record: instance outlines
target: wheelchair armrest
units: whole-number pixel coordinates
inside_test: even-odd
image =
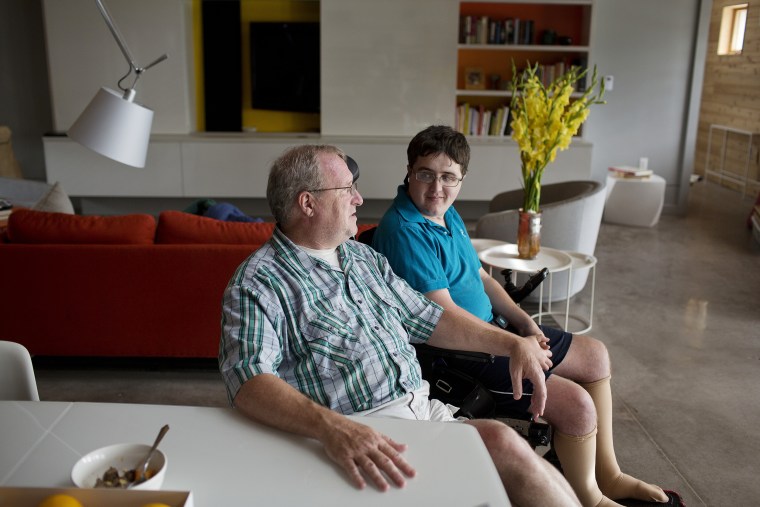
[[[505,283],[504,287],[510,297],[515,303],[519,303],[543,282],[548,277],[548,268],[542,268],[531,276],[522,287],[517,287],[511,282],[512,269],[505,269],[500,272],[505,278]]]
[[[413,344],[417,352],[418,356],[439,357],[446,359],[462,359],[481,362],[488,362],[493,363],[495,359],[494,356],[486,353],[478,352],[446,349],[423,344]]]

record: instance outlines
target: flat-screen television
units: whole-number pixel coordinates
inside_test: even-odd
[[[319,22],[250,22],[250,30],[252,105],[254,109],[316,113],[320,112],[320,41]]]

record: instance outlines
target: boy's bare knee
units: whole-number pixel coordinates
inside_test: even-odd
[[[582,335],[574,336],[574,342],[577,341],[581,344],[581,351],[579,351],[585,362],[583,369],[588,372],[591,376],[597,379],[605,378],[610,375],[611,365],[608,349],[604,343],[592,337]]]

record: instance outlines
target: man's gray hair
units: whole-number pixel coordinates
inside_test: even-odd
[[[329,145],[302,145],[288,149],[274,161],[270,170],[267,188],[267,198],[270,210],[276,222],[282,225],[288,224],[299,194],[304,191],[323,188],[323,178],[319,166],[319,155],[323,153],[339,155],[345,162],[346,158],[345,153],[337,147]]]

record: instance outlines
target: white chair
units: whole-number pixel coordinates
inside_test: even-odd
[[[30,355],[27,349],[18,343],[7,341],[0,341],[0,399],[5,400],[32,401],[39,401],[39,397],[32,363]]]
[[[565,182],[543,185],[541,195],[542,226],[540,245],[566,251],[578,252],[589,255],[594,254],[604,206],[605,193],[603,184],[593,180]],[[489,212],[478,220],[474,237],[500,240],[512,243],[516,242],[519,217],[518,209],[523,205],[523,190],[519,189],[502,193],[494,197],[489,205]],[[544,300],[557,301],[567,299],[567,272],[554,274],[551,294],[544,293]],[[571,297],[583,289],[587,281],[588,271],[584,269],[573,274],[570,292]],[[535,292],[525,299],[531,302],[538,301],[538,296]],[[496,279],[503,282],[503,277],[495,272]]]

